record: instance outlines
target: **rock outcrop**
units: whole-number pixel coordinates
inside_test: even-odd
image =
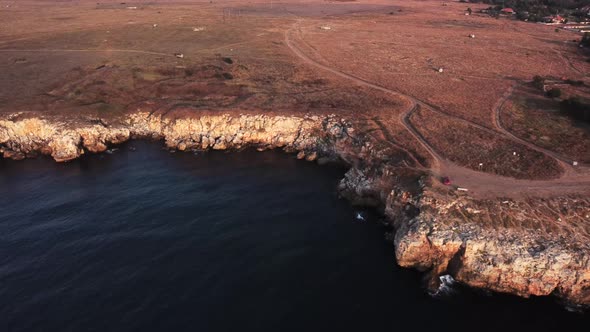
[[[575,227],[583,228],[590,219],[587,198],[562,198],[563,202],[556,202],[561,208],[561,217],[550,220],[543,217],[542,206],[548,202],[537,201],[528,206],[515,205],[507,208],[502,206],[515,202],[486,202],[484,209],[482,203],[464,197],[448,195],[444,196],[426,190],[420,199],[414,203],[420,210],[420,215],[399,223],[395,239],[396,256],[400,265],[429,272],[433,278],[446,274],[453,276],[456,280],[473,287],[514,294],[525,297],[554,295],[573,305],[590,305],[590,244],[565,230],[576,231]],[[520,224],[503,225],[504,220],[515,216],[520,220]],[[541,226],[545,223],[559,224],[547,229]],[[586,230],[579,229],[580,234],[584,234]],[[486,222],[479,219],[491,218]]]
[[[94,119],[84,122],[53,121],[37,118],[30,118],[15,120],[0,120],[0,151],[5,158],[19,159],[40,154],[49,155],[59,162],[76,159],[86,152],[96,153],[106,151],[108,146],[122,143],[132,138],[144,138],[163,139],[167,147],[182,150],[214,150],[237,149],[254,146],[260,149],[273,148],[284,148],[289,151],[309,151],[307,160],[319,153],[336,157],[333,149],[335,141],[348,137],[350,125],[332,115],[322,117],[314,116],[301,116],[232,115],[226,114],[176,118],[153,114],[146,112],[136,112],[116,124],[106,125],[103,121]]]

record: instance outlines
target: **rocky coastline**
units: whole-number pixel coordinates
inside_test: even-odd
[[[427,170],[409,167],[401,160],[392,160],[371,137],[357,133],[349,121],[335,115],[281,116],[233,113],[199,114],[165,114],[137,111],[115,121],[100,119],[58,119],[12,114],[0,119],[0,151],[4,158],[19,159],[48,155],[58,162],[70,161],[88,153],[101,153],[113,146],[132,139],[161,139],[169,149],[186,150],[237,150],[248,147],[263,149],[281,148],[309,161],[338,160],[351,166],[339,187],[339,192],[354,204],[376,206],[382,210],[388,223],[396,230],[388,236],[394,244],[397,261],[401,266],[420,270],[427,274],[430,288],[437,289],[440,275],[449,275],[460,282],[473,287],[523,296],[555,296],[569,305],[590,306],[590,244],[576,239],[559,227],[553,227],[551,223],[567,223],[569,219],[588,218],[590,199],[584,196],[547,199],[511,200],[481,200],[436,185]],[[553,211],[558,208],[558,217]]]

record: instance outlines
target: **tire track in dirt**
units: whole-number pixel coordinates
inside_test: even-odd
[[[492,134],[498,134],[497,132],[490,128],[469,120],[450,113],[446,112],[437,106],[411,96],[405,94],[400,91],[381,86],[356,76],[342,72],[338,70],[315,61],[296,46],[291,43],[290,34],[295,30],[301,35],[301,31],[299,24],[303,19],[296,15],[289,12],[289,14],[297,18],[297,22],[285,33],[285,40],[288,47],[301,58],[310,64],[321,68],[341,77],[354,81],[358,84],[367,86],[389,94],[393,94],[397,96],[411,101],[416,104],[420,104],[426,109],[444,116],[450,117],[469,125]],[[317,50],[310,45],[307,41],[300,37],[299,39],[303,43],[318,57],[324,61],[326,61]]]
[[[359,85],[366,86],[385,93],[393,95],[399,98],[408,100],[411,105],[406,111],[401,113],[399,119],[400,124],[426,149],[431,156],[433,161],[432,170],[439,173],[446,159],[439,154],[435,149],[419,132],[409,121],[412,112],[420,106],[437,113],[442,113],[432,108],[434,107],[415,98],[370,82],[358,77],[345,73],[322,64],[312,59],[304,53],[293,43],[291,34],[294,29],[299,23],[299,19],[291,29],[285,32],[285,42],[292,52],[305,62],[313,66],[318,67],[335,75],[353,81]],[[497,134],[495,131],[464,119],[458,118],[458,120],[463,121],[482,129]],[[448,115],[444,113],[442,115]]]
[[[176,57],[175,53],[166,53],[151,51],[140,50],[130,49],[0,49],[0,52],[9,53],[17,53],[21,52],[26,53],[26,52],[37,53],[51,52],[52,53],[79,53],[110,53],[108,52],[117,53],[126,53],[150,55],[172,57]],[[221,50],[225,48],[233,47],[247,44],[251,43],[251,39],[246,41],[238,42],[218,46],[210,48],[204,48],[190,54],[209,52]]]
[[[434,162],[431,168],[436,172],[441,172],[446,159],[438,153],[435,149],[419,131],[411,124],[410,119],[413,112],[417,110],[420,106],[419,104],[415,104],[410,108],[399,115],[399,120],[406,129],[429,153],[433,158]]]
[[[553,49],[553,50],[561,60],[563,60],[572,70],[581,75],[585,78],[587,75],[588,74],[578,69],[569,58],[562,54],[559,50],[555,49]]]
[[[0,49],[0,52],[9,53],[29,52],[36,53],[42,53],[46,52],[57,53],[67,53],[71,52],[75,53],[77,52],[100,53],[106,53],[110,52],[119,53],[130,53],[150,55],[165,56],[174,57],[174,54],[147,51],[127,49]]]
[[[417,159],[415,155],[408,150],[397,143],[387,128],[383,123],[378,117],[373,117],[372,120],[379,128],[380,130],[383,134],[387,142],[392,145],[396,148],[400,150],[405,152],[420,168],[426,169],[426,167]]]

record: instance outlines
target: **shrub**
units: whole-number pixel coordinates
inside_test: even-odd
[[[553,88],[548,91],[547,91],[546,95],[551,98],[557,98],[561,97],[562,92],[561,91],[559,88]]]
[[[563,113],[577,120],[589,122],[590,124],[590,104],[584,102],[578,97],[571,97],[571,98],[563,100],[560,105]]]
[[[543,89],[545,79],[541,76],[537,75],[533,77],[533,86],[539,89]]]
[[[576,80],[568,79],[564,81],[566,82],[565,83],[575,86],[584,86],[585,84],[585,82],[581,80]]]

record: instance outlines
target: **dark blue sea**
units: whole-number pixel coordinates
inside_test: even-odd
[[[570,312],[551,299],[525,299],[477,292],[458,286],[439,296],[433,297],[425,293],[420,273],[396,267],[392,244],[385,240],[386,229],[375,212],[357,210],[336,196],[336,186],[346,169],[334,166],[318,166],[279,152],[244,151],[235,153],[169,153],[159,143],[133,142],[110,154],[88,156],[70,163],[58,164],[46,159],[19,161],[0,160],[0,331],[317,331],[558,331],[587,331],[590,326],[590,315]],[[363,212],[367,221],[357,220],[356,212]]]

